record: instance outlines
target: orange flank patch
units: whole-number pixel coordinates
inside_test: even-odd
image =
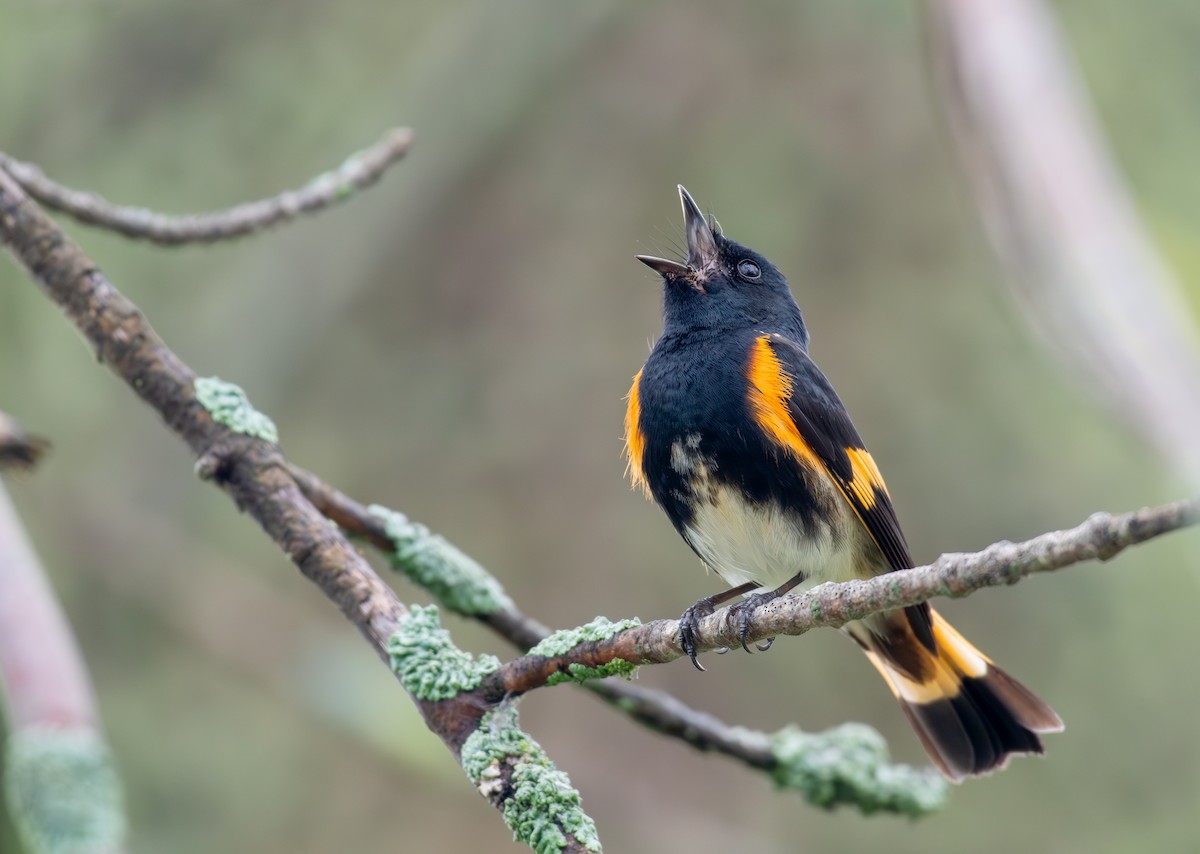
[[[789,412],[788,403],[794,388],[793,379],[786,371],[770,345],[768,335],[757,338],[751,350],[748,373],[750,383],[749,402],[757,424],[778,444],[801,460],[818,469],[824,469],[823,464],[802,437]]]
[[[870,454],[865,449],[857,448],[846,448],[846,453],[851,465],[852,473],[852,478],[847,487],[858,500],[859,504],[865,509],[869,509],[874,506],[876,489],[887,495],[887,490],[878,468]]]
[[[625,453],[627,461],[627,475],[631,480],[632,486],[641,488],[646,495],[650,497],[649,488],[644,476],[642,465],[645,442],[645,438],[640,429],[640,409],[639,386],[642,373],[640,369],[635,376],[627,398],[628,403],[625,419]]]

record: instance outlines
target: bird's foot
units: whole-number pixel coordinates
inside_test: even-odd
[[[696,649],[699,623],[714,612],[716,604],[715,597],[706,597],[698,601],[684,611],[680,618],[680,625],[679,640],[681,648],[698,670],[704,672],[705,668],[698,662]]]
[[[745,594],[759,586],[756,582],[748,582],[738,586],[699,600],[685,611],[680,619],[680,629],[679,640],[681,648],[699,671],[706,670],[697,660],[697,648],[699,623],[714,612],[716,606],[724,603],[737,596]],[[727,646],[715,651],[721,655],[729,651]]]
[[[782,594],[777,590],[772,590],[749,596],[740,602],[730,607],[730,617],[736,616],[737,620],[738,634],[742,647],[747,653],[751,653],[747,639],[749,634],[751,618],[755,610],[762,605],[774,600]],[[755,645],[758,650],[764,652],[770,649],[776,638],[770,637]]]

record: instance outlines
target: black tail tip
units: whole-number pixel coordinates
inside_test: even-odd
[[[994,665],[990,665],[987,672],[978,678],[962,678],[959,692],[953,697],[922,704],[903,703],[905,711],[933,762],[948,779],[958,782],[966,777],[985,774],[1004,768],[1010,756],[1018,754],[1044,754],[1044,748],[1039,733],[1062,731],[1063,725],[1056,713],[1034,694]]]

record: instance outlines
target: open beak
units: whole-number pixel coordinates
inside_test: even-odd
[[[717,252],[716,241],[709,223],[692,197],[682,185],[677,185],[685,222],[685,231],[688,248],[688,256],[686,264],[671,260],[649,255],[636,255],[637,259],[665,277],[672,276],[687,276],[705,268],[715,259]]]
[[[685,230],[688,248],[688,267],[693,270],[700,270],[705,268],[716,258],[717,250],[715,238],[709,223],[692,197],[682,185],[677,185],[685,221]]]

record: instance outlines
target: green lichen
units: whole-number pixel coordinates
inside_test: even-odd
[[[18,730],[10,738],[4,778],[9,807],[20,836],[29,854],[71,854],[117,850],[126,832],[120,783],[105,745],[92,729],[35,727]]]
[[[598,616],[593,621],[576,628],[557,632],[546,638],[530,650],[528,654],[550,658],[566,654],[581,643],[606,640],[621,631],[641,625],[636,618],[613,622],[602,616]],[[591,667],[575,663],[568,665],[568,671],[552,674],[545,684],[551,686],[567,682],[582,682],[614,676],[630,678],[638,667],[623,659],[617,658],[598,667]]]
[[[903,814],[916,818],[944,807],[948,788],[947,782],[933,771],[891,764],[886,743],[878,732],[864,724],[848,723],[821,733],[807,734],[791,726],[771,736],[772,753],[778,764],[772,774],[778,787],[796,789],[813,805],[830,809],[842,804],[857,806],[865,815],[880,811]]]
[[[256,437],[272,443],[278,443],[278,432],[275,425],[269,417],[253,408],[243,390],[238,386],[215,377],[198,377],[193,381],[197,400],[212,416],[214,420],[235,432]]]
[[[416,698],[423,701],[438,701],[450,699],[465,691],[473,690],[486,676],[500,668],[500,660],[490,655],[475,657],[457,648],[453,643],[448,632],[440,626],[437,606],[413,606],[407,614],[400,618],[398,628],[388,640],[387,649],[391,666],[405,688]]]
[[[471,558],[439,535],[433,534],[424,526],[410,520],[403,514],[378,505],[368,507],[369,512],[384,522],[393,550],[388,556],[391,565],[436,598],[447,609],[465,616],[484,616],[514,607],[513,603],[497,580]]]
[[[565,672],[558,672],[551,675],[546,679],[545,686],[553,686],[565,683],[581,683],[615,676],[630,679],[638,667],[622,659],[614,659],[598,667],[591,667],[576,663],[569,664]]]
[[[566,847],[568,834],[590,851],[602,851],[594,822],[581,808],[581,798],[565,773],[557,769],[536,741],[519,729],[516,708],[511,704],[503,704],[483,717],[477,730],[468,737],[461,750],[462,766],[471,782],[484,796],[493,799],[505,788],[501,767],[506,763],[513,767],[503,813],[506,824],[514,831],[514,838],[526,844],[539,854],[557,854]]]

